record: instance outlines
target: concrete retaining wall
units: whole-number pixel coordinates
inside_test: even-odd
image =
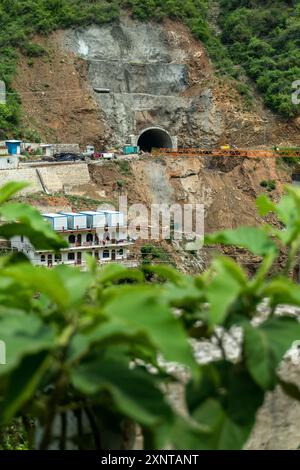
[[[47,189],[50,193],[61,192],[64,190],[64,185],[73,186],[85,184],[90,184],[90,177],[87,164],[85,163],[74,163],[76,164],[40,166],[25,168],[24,167],[17,170],[0,170],[0,186],[10,181],[27,181],[31,184],[29,187],[23,190],[23,193],[33,193],[43,191],[43,189],[36,170],[38,169],[43,180],[43,182]]]
[[[79,163],[81,164],[61,165],[45,166],[39,167],[40,174],[47,189],[51,193],[63,191],[65,185],[73,185],[73,186],[85,184],[89,184],[90,180],[90,177],[87,164],[85,163]]]

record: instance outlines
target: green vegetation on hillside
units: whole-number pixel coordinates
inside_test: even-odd
[[[0,105],[0,137],[19,135],[20,111],[20,100],[13,92],[11,85],[15,73],[19,50],[30,58],[40,56],[44,51],[32,41],[33,34],[47,34],[56,29],[74,26],[80,26],[94,23],[103,24],[119,18],[119,0],[100,1],[76,0],[0,0],[0,78],[6,82],[8,89],[8,98],[6,106]]]
[[[130,9],[134,17],[142,21],[149,20],[161,21],[165,17],[177,18],[184,22],[199,39],[204,42],[208,52],[215,64],[217,73],[235,78],[239,77],[239,65],[243,66],[250,77],[254,79],[263,94],[266,104],[276,111],[287,117],[295,116],[299,110],[291,101],[292,82],[300,78],[300,7],[299,0],[292,1],[282,0],[266,1],[250,0],[220,0],[222,10],[221,23],[223,30],[222,42],[212,31],[208,19],[210,0],[205,0],[27,0],[0,0],[0,78],[6,82],[8,89],[7,106],[0,105],[0,138],[11,136],[28,135],[29,129],[20,129],[20,100],[12,89],[12,81],[15,73],[19,50],[31,60],[43,54],[43,48],[34,43],[33,34],[47,34],[58,28],[63,28],[107,23],[119,19],[121,8]],[[249,102],[249,89],[242,82],[238,88]]]
[[[220,20],[223,31],[222,40],[228,47],[232,59],[238,64],[242,65],[248,74],[256,83],[264,98],[265,103],[275,111],[287,117],[291,117],[299,113],[299,107],[292,104],[291,96],[292,92],[292,83],[296,80],[300,80],[300,0],[221,0],[222,13]]]

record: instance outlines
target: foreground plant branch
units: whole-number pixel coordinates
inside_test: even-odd
[[[114,263],[99,270],[90,259],[88,273],[61,265],[52,269],[33,266],[25,257],[14,253],[0,258],[0,338],[7,345],[7,364],[0,367],[0,431],[5,429],[21,417],[33,436],[30,423],[34,423],[35,436],[29,438],[34,448],[69,448],[69,417],[74,414],[76,423],[72,438],[78,448],[123,448],[132,440],[127,432],[138,424],[143,431],[145,446],[158,449],[170,444],[176,449],[239,449],[243,447],[255,423],[256,412],[263,402],[266,392],[273,390],[279,382],[277,370],[282,358],[294,341],[300,340],[300,325],[297,318],[286,315],[276,316],[277,305],[285,304],[300,307],[300,286],[281,273],[272,274],[281,249],[288,251],[286,273],[298,262],[296,255],[300,246],[300,191],[289,187],[287,193],[277,206],[264,196],[257,201],[261,216],[274,211],[283,226],[283,230],[268,226],[260,228],[242,227],[209,235],[206,243],[238,246],[248,250],[262,261],[256,273],[250,278],[242,267],[228,257],[217,256],[207,271],[194,277],[185,275],[167,266],[145,266],[141,269],[127,269]],[[21,231],[37,247],[55,251],[64,246],[62,241],[49,227],[36,210],[26,205],[9,202],[9,198],[22,188],[22,184],[10,183],[0,190],[1,236],[8,238]],[[174,363],[187,372],[190,377],[184,394],[189,414],[184,418],[170,405],[164,392],[167,384],[178,380],[169,370],[168,363]],[[201,342],[217,338],[222,358],[202,366],[196,362],[190,344],[190,335],[197,337],[199,349]],[[225,334],[231,336],[232,326],[242,330],[241,353],[235,361],[229,361],[223,339]],[[271,313],[254,324],[253,320],[260,316],[259,306],[268,298]],[[283,390],[297,400],[300,396],[297,387],[281,382]]]

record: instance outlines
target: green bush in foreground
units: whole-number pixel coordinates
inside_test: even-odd
[[[5,342],[7,352],[6,365],[0,365],[0,432],[22,420],[26,430],[26,446],[44,449],[50,446],[65,449],[69,413],[74,414],[78,424],[74,438],[78,448],[121,448],[134,422],[142,427],[145,449],[158,449],[170,442],[176,449],[241,449],[247,439],[255,422],[256,412],[263,402],[265,394],[279,383],[286,392],[299,399],[300,391],[278,377],[277,368],[283,357],[294,341],[300,339],[300,325],[297,319],[287,314],[276,316],[275,309],[280,304],[300,306],[300,287],[287,277],[297,261],[296,255],[300,247],[300,191],[291,187],[277,206],[264,195],[257,200],[260,213],[274,212],[286,229],[282,230],[269,226],[258,228],[241,227],[232,231],[228,230],[207,236],[207,243],[218,243],[243,247],[262,259],[255,275],[249,278],[241,267],[228,257],[217,256],[207,271],[195,277],[184,275],[167,266],[144,266],[142,270],[125,268],[116,264],[100,269],[89,258],[87,273],[61,265],[52,269],[32,266],[23,255],[15,253],[0,257],[0,339]],[[37,248],[57,250],[65,244],[43,220],[36,210],[25,204],[7,201],[24,185],[10,182],[0,190],[0,236],[8,239],[15,234],[24,234]],[[166,399],[165,386],[178,380],[168,371],[167,362],[174,362],[186,369],[190,379],[186,387],[186,402],[189,413],[187,417],[181,417]],[[221,358],[206,365],[196,364],[188,338],[217,341]],[[231,335],[234,327],[240,328],[242,333],[239,358],[233,361],[228,357],[223,335]],[[270,271],[278,256],[280,245],[287,250],[287,261],[283,271],[271,276]],[[268,299],[270,313],[258,323],[251,321],[259,316],[258,307],[264,299]],[[84,415],[88,421],[94,441],[87,441],[81,425]],[[119,437],[118,444],[108,441],[112,434]],[[57,418],[62,425],[57,436]],[[144,281],[150,272],[152,283]],[[41,431],[38,439],[34,429]]]

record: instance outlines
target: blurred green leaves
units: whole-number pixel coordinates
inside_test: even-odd
[[[89,413],[101,413],[113,417],[112,423],[128,419],[142,426],[146,446],[159,449],[170,443],[177,449],[241,449],[247,439],[255,422],[255,416],[267,392],[280,383],[284,391],[296,399],[300,396],[297,387],[278,379],[277,371],[280,362],[294,341],[300,340],[300,325],[296,318],[276,315],[276,307],[283,304],[300,306],[300,287],[285,275],[298,261],[296,248],[299,240],[300,196],[294,189],[288,189],[288,193],[277,205],[263,197],[257,203],[263,215],[271,210],[279,219],[283,229],[266,225],[263,229],[243,227],[232,231],[227,230],[207,236],[208,243],[242,247],[260,259],[256,273],[250,275],[232,258],[216,255],[207,271],[195,276],[185,275],[170,267],[145,265],[140,269],[128,269],[115,263],[100,268],[89,258],[86,272],[62,265],[49,269],[32,265],[23,256],[7,255],[0,258],[0,338],[6,345],[7,364],[0,367],[0,425],[9,424],[13,418],[31,413],[44,429],[42,448],[51,445],[53,421],[61,411],[90,409]],[[0,212],[8,237],[23,233],[39,247],[43,242],[49,251],[64,246],[36,210],[23,205],[11,204],[7,199],[23,186],[11,184],[3,189]],[[173,375],[174,364],[190,378],[186,388],[187,415],[183,418],[168,402],[166,392],[171,384],[178,381],[177,373]],[[196,338],[197,348],[201,348],[201,340],[213,341],[221,357],[204,366],[196,363],[188,336]],[[234,361],[229,361],[223,335],[231,336],[232,326],[240,329],[241,341],[236,346],[239,353]],[[286,262],[280,273],[273,269],[279,255],[279,247],[287,251]],[[266,299],[269,311],[262,318],[257,307]]]

